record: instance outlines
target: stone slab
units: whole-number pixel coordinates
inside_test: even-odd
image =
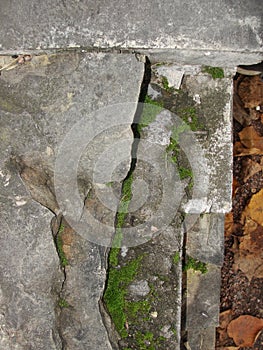
[[[78,157],[78,136],[85,138],[85,132],[97,131],[96,127],[106,128],[80,160],[79,172],[75,179],[69,179],[68,186],[78,180],[79,197],[83,208],[86,197],[93,186],[92,172],[100,153],[118,141],[125,140],[126,147],[122,148],[123,164],[113,179],[117,182],[126,177],[130,161],[131,144],[133,139],[130,127],[133,120],[144,70],[144,64],[137,61],[134,55],[81,53],[63,53],[50,55],[40,55],[27,64],[18,66],[11,70],[1,72],[0,81],[0,131],[1,227],[1,253],[0,257],[1,283],[0,316],[1,327],[0,348],[8,350],[14,349],[18,350],[35,349],[43,350],[58,349],[112,349],[99,310],[98,303],[104,287],[106,270],[105,251],[79,234],[75,234],[74,243],[82,248],[82,256],[72,262],[68,256],[69,264],[63,275],[54,243],[50,226],[52,217],[62,211],[55,195],[54,186],[55,161],[58,157],[62,142],[70,131],[78,130],[78,122],[84,118],[88,124],[71,138],[71,147],[62,149],[66,152],[65,161],[72,160],[71,155]],[[124,111],[125,122],[114,130],[108,128],[110,121],[106,118],[108,114],[91,114],[97,109],[121,102],[133,102],[132,107]],[[70,345],[61,330],[62,325],[60,317],[62,311],[58,306],[60,297],[68,298],[73,307],[66,308],[73,322],[67,323],[67,334],[72,336]],[[108,218],[110,230],[114,229],[115,208]],[[66,172],[71,165],[70,161],[57,171]],[[71,253],[69,244],[66,253]],[[71,286],[75,284],[79,293]],[[69,191],[67,198],[71,200]]]
[[[206,273],[202,274],[198,271],[190,270],[187,271],[187,316],[186,320],[187,324],[187,329],[192,329],[196,331],[211,327],[218,327],[220,299],[220,291],[221,271],[220,267],[208,264]]]
[[[188,338],[191,339],[188,343],[187,346],[187,350],[211,350],[215,348],[216,334],[214,326],[203,330],[199,332],[195,330],[192,330],[188,332]]]
[[[231,65],[253,63],[260,58],[256,52],[262,52],[262,5],[260,0],[231,2],[223,0],[212,4],[204,0],[197,1],[193,0],[183,3],[179,0],[174,1],[168,0],[154,3],[150,1],[142,2],[138,1],[126,2],[107,1],[102,3],[91,0],[81,1],[72,1],[48,0],[41,3],[37,0],[21,0],[18,4],[15,0],[9,1],[1,1],[0,16],[1,25],[0,32],[2,53],[8,53],[29,50],[67,48],[73,47],[96,48],[143,49],[176,49],[185,51],[184,56],[186,60],[189,50],[198,52],[198,56],[208,57],[213,51],[220,52],[220,58],[214,57],[210,61],[210,65],[217,65],[219,61],[225,60],[224,66],[228,66],[228,59],[232,60]],[[247,58],[247,52],[251,52],[251,62],[244,62]],[[169,51],[176,60],[176,51]],[[195,64],[192,58],[190,64]]]
[[[218,266],[222,266],[224,258],[224,214],[204,214],[198,218],[194,217],[192,221],[196,223],[187,232],[187,243],[186,250],[187,254],[197,260],[207,263],[213,264]],[[186,217],[186,225],[187,227],[187,222],[191,223],[191,219]]]
[[[150,94],[154,95],[153,90],[157,91],[153,99],[170,110],[160,111],[154,122],[144,129],[151,133],[151,129],[160,130],[157,134],[160,142],[164,143],[168,146],[173,133],[178,131],[177,142],[184,154],[184,157],[188,162],[193,175],[193,192],[190,199],[186,202],[182,202],[183,211],[188,214],[215,213],[221,213],[230,212],[232,205],[232,83],[233,70],[225,69],[223,77],[214,79],[211,75],[203,71],[201,66],[188,66],[156,64],[152,67],[155,75],[152,80]],[[171,79],[178,72],[183,73],[181,89],[178,91],[168,86],[171,95],[167,98],[167,88],[163,82],[165,77],[170,85]],[[162,125],[166,123],[164,132]],[[156,113],[160,110],[157,106]]]

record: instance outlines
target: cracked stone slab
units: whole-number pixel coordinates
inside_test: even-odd
[[[182,299],[182,319],[186,321],[186,327],[189,349],[212,349],[214,345],[214,336],[207,339],[204,338],[213,333],[218,323],[220,299],[220,285],[221,277],[220,270],[223,260],[224,252],[224,213],[231,209],[232,159],[231,111],[232,89],[232,70],[225,70],[223,79],[215,79],[210,75],[202,71],[202,66],[183,66],[172,64],[157,64],[152,67],[153,72],[148,93],[158,106],[154,120],[144,128],[141,137],[159,145],[163,148],[163,156],[169,164],[169,153],[166,148],[170,143],[170,139],[173,135],[181,152],[173,153],[178,167],[192,170],[193,184],[191,193],[188,187],[190,179],[181,178],[177,186],[176,195],[170,188],[170,198],[174,196],[180,196],[180,186],[185,192],[185,196],[181,196],[181,211],[184,212],[185,252],[187,256],[207,264],[208,272],[202,275],[199,271],[187,270],[186,299]],[[183,124],[182,120],[194,127],[192,131]],[[176,83],[180,84],[180,90],[175,89]],[[155,179],[154,172],[150,171]],[[184,331],[184,322],[182,326]]]
[[[183,209],[187,214],[216,213],[230,212],[232,205],[232,85],[233,70],[224,69],[224,77],[216,79],[204,72],[200,66],[185,66],[169,65],[153,65],[154,76],[152,80],[150,92],[154,99],[159,102],[164,101],[164,107],[170,109],[170,133],[166,130],[166,138],[171,138],[173,129],[183,129],[182,120],[189,124],[196,118],[195,130],[183,131],[179,134],[178,143],[188,161],[193,174],[193,193],[190,199],[182,204]],[[170,100],[166,96],[163,80],[166,77],[169,85],[167,89],[173,89],[170,77],[174,77],[174,72],[183,74],[183,80],[180,74],[179,80],[183,81],[179,91],[173,90]],[[148,128],[153,129],[155,124],[160,124],[159,119],[163,119],[162,112]]]
[[[142,306],[133,318],[127,311],[128,337],[122,338],[119,342],[120,349],[133,348],[140,348],[139,338],[144,334],[151,334],[152,338],[148,345],[154,348],[169,350],[180,350],[182,293],[182,252],[183,248],[182,219],[177,211],[180,200],[183,196],[183,187],[172,163],[167,160],[166,153],[166,148],[170,141],[171,114],[167,111],[162,111],[150,125],[142,129],[136,155],[137,159],[136,167],[133,172],[132,197],[129,207],[129,212],[126,218],[125,228],[127,227],[128,232],[123,239],[124,244],[135,242],[134,246],[127,244],[127,250],[119,256],[119,268],[124,267],[135,259],[142,258],[142,262],[134,279],[129,285],[125,294],[125,302],[132,303],[139,301],[148,304],[146,311]],[[134,240],[126,240],[126,235]]]
[[[19,66],[11,70],[1,72],[0,81],[0,137],[1,223],[1,244],[2,250],[0,258],[1,271],[0,326],[0,347],[9,350],[13,349],[24,350],[31,348],[44,350],[57,349],[66,349],[111,349],[107,333],[101,318],[98,304],[105,280],[105,251],[95,244],[86,241],[86,237],[74,236],[74,247],[64,241],[68,258],[72,265],[67,266],[67,275],[63,297],[69,298],[71,306],[65,310],[58,307],[63,278],[50,227],[52,217],[61,211],[54,192],[54,163],[58,155],[60,146],[65,137],[84,116],[93,131],[98,126],[110,125],[110,121],[94,114],[98,109],[120,102],[137,102],[144,70],[144,64],[137,61],[134,55],[60,53],[62,54],[40,55],[27,64]],[[127,146],[123,152],[124,160],[113,176],[117,183],[125,177],[130,164],[130,151],[133,138],[130,126],[133,120],[136,107],[135,105],[125,113],[126,122],[114,130],[108,129],[104,135],[100,134],[80,159],[78,178],[78,187],[83,204],[90,191],[95,190],[92,186],[92,171],[99,154],[119,140],[124,139]],[[61,330],[60,314],[63,314],[68,337],[72,337],[68,346],[65,334]],[[114,209],[111,215],[105,216],[113,228]],[[74,248],[82,246],[81,254],[74,256]],[[103,216],[98,208],[98,217]]]
[[[255,62],[243,62],[249,58],[246,52],[251,53],[250,60],[260,59],[259,53],[262,52],[262,9],[260,0],[255,0],[248,3],[243,0],[236,3],[225,1],[211,4],[205,0],[190,0],[186,5],[179,0],[173,1],[169,0],[158,2],[154,5],[149,1],[143,2],[136,1],[121,3],[114,1],[101,3],[90,0],[83,2],[50,0],[40,3],[36,0],[29,1],[23,0],[18,3],[14,0],[1,2],[0,20],[2,25],[0,30],[2,51],[23,51],[31,49],[45,49],[75,47],[102,48],[161,49],[168,50],[175,60],[183,56],[184,61],[192,57],[192,65],[197,58],[190,54],[198,51],[197,60],[201,56],[203,60],[210,61],[210,65],[217,65],[220,61],[225,67],[232,58],[231,65],[255,63]],[[180,51],[178,55],[175,49]]]

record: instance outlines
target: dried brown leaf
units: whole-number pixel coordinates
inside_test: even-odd
[[[231,321],[227,329],[229,337],[233,338],[234,341],[236,345],[244,347],[247,346],[253,346],[254,343],[259,331],[263,330],[263,319],[259,319],[259,318],[248,315],[242,315],[236,319]]]

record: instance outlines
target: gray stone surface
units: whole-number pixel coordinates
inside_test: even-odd
[[[190,330],[188,333],[188,338],[192,340],[187,344],[188,345],[187,350],[211,350],[215,348],[216,335],[215,328],[216,327],[209,327],[211,328],[206,328],[200,331],[199,332],[194,329]]]
[[[186,251],[188,255],[200,261],[220,266],[222,266],[224,257],[224,214],[204,214],[196,220],[196,218],[194,218],[195,223],[193,227],[187,231],[187,244]],[[190,217],[188,222],[191,222]]]
[[[58,294],[64,277],[59,269],[59,261],[54,244],[50,228],[50,223],[52,215],[47,209],[32,200],[15,169],[1,165],[1,191],[0,212],[1,228],[0,243],[1,247],[0,262],[1,269],[0,276],[1,283],[0,296],[0,348],[9,350],[40,349],[60,349],[60,338],[57,328],[55,310]]]
[[[152,123],[142,129],[136,155],[137,160],[136,167],[133,172],[132,197],[129,207],[129,213],[126,219],[127,232],[123,228],[124,234],[123,243],[129,245],[126,254],[122,254],[119,260],[120,268],[137,258],[142,257],[142,263],[137,274],[128,289],[126,298],[130,303],[139,300],[150,304],[150,310],[143,309],[133,318],[127,313],[128,332],[129,336],[120,341],[120,349],[131,348],[140,348],[139,338],[141,334],[152,333],[152,338],[148,346],[162,350],[180,350],[181,319],[182,255],[182,249],[183,237],[181,227],[181,217],[177,211],[184,193],[184,185],[180,181],[174,165],[167,159],[166,149],[169,144],[172,122],[171,114],[168,110],[160,111],[160,107],[151,109],[151,106],[144,106],[143,114],[149,112],[155,115],[156,111],[160,112]],[[145,279],[150,287],[148,295],[139,295],[139,287]],[[160,337],[164,338],[161,342]]]
[[[162,96],[156,95],[155,99],[160,102],[164,101],[164,108],[168,108],[172,112],[166,111],[171,117],[165,116],[163,111],[148,128],[149,132],[159,130],[155,133],[159,143],[164,143],[168,146],[174,129],[182,130],[179,135],[177,142],[184,153],[184,158],[188,160],[189,164],[180,164],[191,169],[193,174],[193,192],[188,201],[183,203],[183,211],[190,214],[196,214],[213,212],[218,213],[231,211],[232,201],[232,127],[232,70],[225,70],[223,79],[213,79],[211,75],[203,72],[201,66],[154,65],[153,72],[157,75],[152,79],[151,88],[159,91],[160,87],[164,89],[163,78],[167,77],[169,84],[169,78],[174,72],[182,71],[184,75],[181,91],[172,90],[171,98],[167,97],[167,92],[162,89]],[[192,131],[184,128],[184,122],[194,126]],[[167,119],[165,131],[162,125]]]
[[[216,327],[218,324],[219,305],[220,291],[220,281],[221,271],[220,267],[207,264],[208,271],[202,275],[200,271],[195,271],[191,269],[187,271],[187,306],[188,304],[187,313],[187,330],[192,329],[196,331],[211,327]]]
[[[247,52],[251,53],[250,60],[261,60],[257,52],[262,52],[262,8],[260,0],[231,2],[224,0],[212,4],[204,0],[192,0],[184,4],[179,0],[173,1],[169,0],[153,3],[149,1],[143,2],[138,1],[126,2],[111,1],[97,2],[91,0],[81,1],[50,1],[40,2],[36,0],[8,1],[1,1],[0,17],[1,25],[0,33],[1,41],[1,49],[3,53],[29,50],[77,47],[87,47],[137,49],[168,49],[174,59],[184,56],[182,63],[192,57],[190,64],[194,64],[195,58],[189,52],[197,51],[199,56],[217,66],[224,59],[225,65],[231,60],[230,66],[245,63],[248,57]],[[214,56],[213,51],[220,52],[219,56]],[[178,57],[174,49],[180,50]]]
[[[187,271],[186,294],[186,300],[181,300],[182,316],[186,323],[185,329],[188,335],[188,347],[192,350],[214,349],[215,329],[218,323],[220,299],[220,282],[221,278],[220,269],[223,262],[224,250],[224,213],[231,209],[232,146],[231,126],[232,70],[224,70],[224,79],[214,79],[199,66],[161,65],[154,65],[151,82],[148,91],[157,104],[162,104],[167,110],[160,111],[160,107],[154,107],[157,114],[155,118],[147,127],[143,128],[141,138],[158,145],[162,148],[167,164],[171,163],[169,156],[175,156],[178,167],[190,168],[193,173],[193,186],[190,192],[188,187],[189,179],[183,179],[177,184],[175,192],[170,186],[169,198],[180,196],[181,204],[179,211],[184,211],[185,255],[207,264],[208,272],[204,274],[191,269]],[[167,152],[166,148],[170,143],[171,135],[176,139],[181,151],[172,153]],[[173,88],[177,76],[179,82],[182,78],[182,84],[179,91]],[[194,130],[190,132],[182,123],[182,119],[192,126]],[[152,197],[148,197],[149,206],[154,209]],[[155,173],[151,169],[152,176],[156,179]],[[164,76],[171,85],[167,86]],[[185,189],[185,196],[179,191]],[[175,130],[179,130],[179,137],[174,135],[178,135]],[[186,308],[182,307],[186,301]],[[139,143],[139,151],[142,146]],[[172,207],[176,210],[174,203]]]
[[[100,314],[98,304],[105,283],[105,251],[76,233],[65,237],[70,240],[62,243],[69,262],[65,269],[65,276],[61,269],[50,227],[52,217],[61,211],[55,197],[53,178],[54,172],[54,162],[59,153],[59,147],[68,132],[73,129],[84,115],[86,122],[93,123],[93,131],[100,122],[102,127],[109,124],[101,116],[95,117],[91,112],[108,105],[120,102],[137,102],[144,66],[132,55],[64,53],[34,57],[32,62],[1,73],[0,93],[1,153],[0,165],[1,193],[1,253],[0,257],[1,273],[0,328],[0,349],[44,349],[112,349]],[[94,146],[81,158],[79,173],[79,188],[83,207],[85,198],[92,188],[91,172],[99,153],[120,139],[124,139],[129,146],[123,149],[124,165],[114,179],[119,181],[125,177],[129,166],[132,135],[130,128],[135,110],[134,106],[125,111],[125,123],[114,131],[106,130],[106,135],[100,135]],[[69,308],[59,308],[58,304],[61,297],[68,299]],[[1,2],[2,9],[8,12],[7,4]],[[107,220],[113,226],[112,215]],[[76,249],[75,260],[70,255]]]

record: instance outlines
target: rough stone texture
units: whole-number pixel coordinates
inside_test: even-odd
[[[50,228],[50,223],[52,215],[48,210],[32,200],[15,169],[9,168],[1,165],[1,201],[0,206],[1,232],[0,239],[1,251],[0,260],[1,270],[0,277],[1,281],[0,298],[0,348],[19,350],[32,348],[37,349],[60,349],[60,339],[56,324],[55,309],[63,277],[59,269],[59,261],[54,244]]]
[[[207,265],[208,271],[204,274],[191,270],[187,271],[187,301],[186,324],[188,337],[189,349],[194,350],[207,350],[214,349],[215,345],[215,330],[218,325],[219,320],[220,292],[221,268],[209,264]]]
[[[210,350],[214,349],[216,333],[215,335],[215,327],[209,327],[211,328],[206,328],[197,333],[196,329],[193,329],[188,332],[188,336],[191,340],[188,344],[188,349],[191,350]]]
[[[205,214],[198,218],[198,219],[194,225],[187,233],[187,244],[186,251],[188,255],[200,261],[220,266],[223,264],[224,254],[224,214]]]
[[[104,120],[89,114],[94,110],[118,102],[137,102],[144,66],[133,55],[61,53],[61,54],[39,56],[27,64],[18,66],[11,70],[2,72],[0,79],[1,164],[1,254],[0,258],[1,274],[0,328],[1,332],[0,349],[39,349],[43,350],[58,349],[67,349],[111,349],[107,334],[101,319],[98,302],[104,287],[105,277],[105,251],[93,243],[88,242],[76,233],[71,246],[71,238],[62,244],[70,264],[65,268],[66,281],[61,270],[50,227],[51,219],[53,215],[45,206],[58,215],[59,207],[54,195],[53,175],[54,171],[54,160],[58,157],[59,146],[66,134],[84,115],[87,121],[94,124],[93,129]],[[125,112],[126,123],[114,132],[107,131],[105,136],[97,140],[103,147],[89,147],[90,162],[86,161],[87,153],[81,158],[79,174],[79,187],[84,206],[85,197],[91,188],[92,179],[90,175],[98,154],[118,139],[124,138],[128,147],[124,148],[125,164],[114,180],[118,181],[126,176],[129,163],[132,137],[130,130],[135,111],[135,105]],[[58,308],[59,297],[68,298],[69,308]],[[0,3],[7,16],[7,4]]]
[[[179,49],[183,60],[189,60],[189,52],[198,51],[198,56],[216,65],[224,59],[224,67],[232,58],[230,66],[245,63],[248,57],[247,52],[251,53],[251,60],[261,60],[258,54],[262,49],[262,8],[260,0],[231,2],[224,0],[212,4],[204,0],[197,1],[192,0],[183,5],[180,0],[173,1],[167,0],[155,3],[134,1],[130,2],[106,1],[101,3],[90,0],[84,1],[68,1],[50,0],[40,3],[36,0],[26,1],[26,0],[19,1],[1,1],[1,27],[0,31],[2,52],[9,52],[42,49],[77,47],[83,47],[147,49],[168,49],[175,60],[177,56],[175,49]],[[213,51],[220,52],[219,55],[214,56]],[[195,61],[194,55],[191,64]]]
[[[183,209],[186,213],[195,214],[207,212],[223,213],[231,210],[232,196],[231,198],[232,189],[231,185],[232,179],[232,124],[231,120],[232,92],[232,71],[225,70],[225,77],[221,79],[213,79],[211,75],[202,72],[201,67],[177,66],[165,66],[165,71],[160,65],[156,65],[152,70],[157,74],[152,80],[152,88],[158,91],[163,84],[163,72],[168,72],[167,76],[169,81],[169,76],[173,74],[173,71],[183,71],[185,74],[182,84],[182,89],[180,93],[174,91],[173,98],[169,101],[165,92],[155,97],[158,101],[164,101],[164,108],[171,110],[170,123],[166,128],[166,138],[168,146],[171,134],[167,130],[179,126],[183,117],[187,123],[191,123],[196,117],[196,129],[191,132],[186,131],[182,132],[178,142],[190,164],[193,174],[194,179],[193,194],[191,199],[183,205]],[[158,127],[162,130],[158,121]]]
[[[120,349],[132,348],[139,349],[141,344],[137,341],[141,334],[153,334],[148,346],[162,350],[180,350],[181,316],[182,256],[182,244],[183,239],[181,227],[181,217],[176,211],[183,196],[183,187],[173,164],[166,159],[166,148],[170,141],[170,128],[172,124],[171,112],[163,110],[150,125],[142,129],[137,150],[137,160],[136,167],[133,172],[132,197],[129,207],[129,213],[126,219],[127,233],[124,228],[124,242],[138,244],[127,248],[126,253],[119,256],[119,266],[123,267],[136,258],[142,257],[142,261],[134,280],[127,289],[126,300],[133,303],[139,300],[150,304],[149,310],[143,310],[135,317],[131,317],[127,312],[128,336],[119,342]],[[142,280],[146,280],[151,290],[145,295],[139,296],[140,292],[139,286]],[[127,240],[126,236],[133,237],[133,241]],[[137,284],[137,296],[134,292],[134,288]],[[154,114],[156,110],[150,110]]]
[[[187,323],[187,328],[195,330],[197,333],[201,328],[201,330],[212,326],[216,327],[218,324],[219,302],[218,304],[220,293],[220,283],[218,283],[220,276],[220,267],[215,266],[207,264],[208,272],[202,274],[198,271],[189,270],[187,278],[187,296],[188,300]]]
[[[161,111],[156,107],[157,116],[153,122],[143,129],[143,135],[148,141],[161,145],[169,163],[169,155],[175,155],[178,167],[183,166],[191,169],[193,173],[193,185],[192,192],[186,187],[189,183],[189,179],[181,179],[176,196],[180,195],[179,187],[185,188],[186,196],[181,196],[181,210],[186,213],[184,222],[185,238],[185,254],[208,265],[208,272],[203,275],[199,272],[187,271],[186,294],[186,300],[182,300],[183,320],[187,323],[181,327],[187,331],[189,350],[213,349],[215,338],[215,328],[218,324],[220,297],[220,268],[223,262],[224,212],[229,211],[231,207],[232,148],[231,123],[232,71],[225,70],[223,79],[214,79],[208,74],[202,71],[201,66],[157,65],[153,66],[153,73],[148,92],[152,98],[169,110]],[[169,144],[171,135],[175,135],[174,130],[181,130],[181,136],[176,138],[183,154],[179,153],[167,153],[166,148]],[[191,132],[180,123],[183,119],[195,129]],[[182,78],[182,83],[179,91],[171,87],[178,86]],[[170,199],[173,195],[172,187],[170,188]],[[163,77],[167,78],[168,86]],[[184,75],[183,80],[181,75],[182,71]],[[183,306],[186,301],[186,308]],[[153,200],[148,201],[152,204]]]

